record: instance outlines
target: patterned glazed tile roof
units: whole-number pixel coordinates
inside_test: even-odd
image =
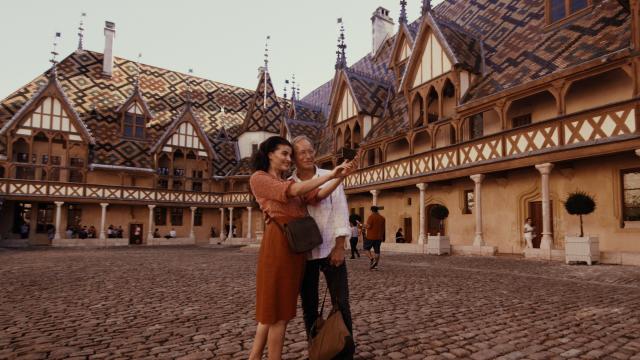
[[[334,138],[332,130],[328,127],[323,128],[318,135],[319,141],[317,145],[317,157],[325,156],[331,154],[333,150],[333,138]]]
[[[630,15],[617,0],[594,0],[594,8],[561,26],[550,30],[546,29],[544,1],[515,2],[511,0],[498,0],[494,1],[482,0],[446,0],[434,9],[438,17],[447,19],[474,36],[483,39],[486,73],[479,83],[475,84],[466,95],[464,102],[478,99],[509,88],[629,47],[631,34],[630,27]]]
[[[250,106],[243,124],[242,131],[263,131],[275,133],[279,133],[281,124],[283,117],[283,110],[281,106],[280,101],[277,97],[269,73],[264,71],[261,71],[257,88],[251,101]]]
[[[210,141],[213,148],[219,159],[213,162],[214,176],[226,176],[232,172],[239,163],[239,151],[237,142],[218,138],[210,139]]]
[[[366,114],[378,117],[382,116],[384,111],[388,95],[392,85],[382,80],[376,79],[371,76],[368,76],[350,69],[346,69],[345,73],[351,87],[356,102],[359,107],[359,111]]]
[[[481,41],[455,24],[439,17],[435,17],[434,20],[438,27],[438,29],[446,40],[447,43],[459,64],[476,74],[481,73],[482,69],[482,56]]]
[[[232,138],[236,137],[245,118],[248,106],[253,97],[253,91],[143,64],[137,65],[132,61],[115,57],[113,74],[111,78],[102,76],[103,54],[91,51],[73,52],[58,64],[57,71],[60,85],[73,108],[84,122],[95,140],[93,162],[99,164],[146,168],[150,168],[152,164],[148,149],[162,135],[172,119],[176,117],[184,107],[184,95],[187,89],[186,80],[190,83],[192,95],[193,110],[203,130],[209,135],[216,134],[218,129],[225,128]],[[121,138],[119,107],[132,95],[137,68],[139,68],[140,91],[153,116],[147,125],[147,138],[143,141]],[[42,74],[35,79],[0,102],[0,125],[5,124],[47,81],[46,75]]]
[[[363,140],[363,144],[374,142],[382,139],[386,137],[390,137],[401,134],[409,128],[408,105],[406,99],[403,95],[398,93],[392,96],[390,103],[385,112],[383,119],[376,124]]]
[[[327,82],[312,91],[300,100],[317,107],[321,109],[323,114],[325,118],[328,118],[330,109],[329,102],[333,86],[333,78]]]
[[[236,167],[231,171],[228,176],[250,176],[253,172],[251,168],[251,158],[247,157],[240,160]]]

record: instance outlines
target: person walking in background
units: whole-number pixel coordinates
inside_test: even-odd
[[[524,237],[527,249],[528,248],[533,248],[533,246],[532,242],[536,235],[535,234],[535,228],[533,225],[533,221],[531,217],[528,217],[524,225]]]
[[[379,208],[373,205],[370,209],[372,213],[367,219],[366,226],[367,231],[366,238],[364,241],[363,248],[367,256],[370,260],[370,270],[374,269],[378,266],[380,258],[380,250],[381,244],[385,237],[385,218],[379,214]],[[374,254],[370,253],[373,248]]]
[[[253,173],[249,181],[251,190],[257,202],[270,220],[266,226],[258,257],[256,277],[256,316],[257,324],[256,333],[249,359],[260,360],[266,345],[268,349],[268,358],[272,360],[281,359],[287,323],[296,316],[297,298],[300,290],[306,258],[306,254],[293,253],[289,247],[286,237],[278,225],[283,225],[290,221],[307,215],[306,204],[316,203],[328,196],[339,186],[343,178],[350,173],[351,164],[342,164],[324,175],[304,181],[285,180],[285,174],[289,173],[292,162],[293,146],[285,139],[278,136],[272,136],[260,144],[252,160]],[[325,183],[323,188],[318,188]]]
[[[357,247],[360,234],[360,223],[356,218],[352,218],[348,221],[350,221],[351,229],[350,245],[351,251],[351,259],[355,259],[356,254],[359,259],[360,257]]]

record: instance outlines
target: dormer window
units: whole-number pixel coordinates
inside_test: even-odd
[[[141,106],[137,102],[133,102],[127,109],[124,113],[123,120],[123,136],[128,137],[141,139],[145,139],[145,131],[146,121],[145,114]]]
[[[546,0],[547,16],[547,20],[548,24],[552,24],[556,22],[564,19],[586,8],[590,5],[592,0]]]

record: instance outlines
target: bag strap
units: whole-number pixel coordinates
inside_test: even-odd
[[[281,224],[272,217],[267,213],[265,211],[266,218],[268,219],[277,225],[280,230],[281,230],[283,234],[287,234],[286,233],[282,224]]]
[[[319,317],[321,318],[323,316],[323,312],[326,299],[327,291],[328,291],[328,287],[326,287],[325,292],[323,298],[322,306],[321,307]]]

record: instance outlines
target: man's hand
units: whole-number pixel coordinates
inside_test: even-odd
[[[344,246],[335,246],[332,250],[329,256],[330,264],[333,266],[338,267],[342,265],[344,261],[344,252],[345,254]]]

